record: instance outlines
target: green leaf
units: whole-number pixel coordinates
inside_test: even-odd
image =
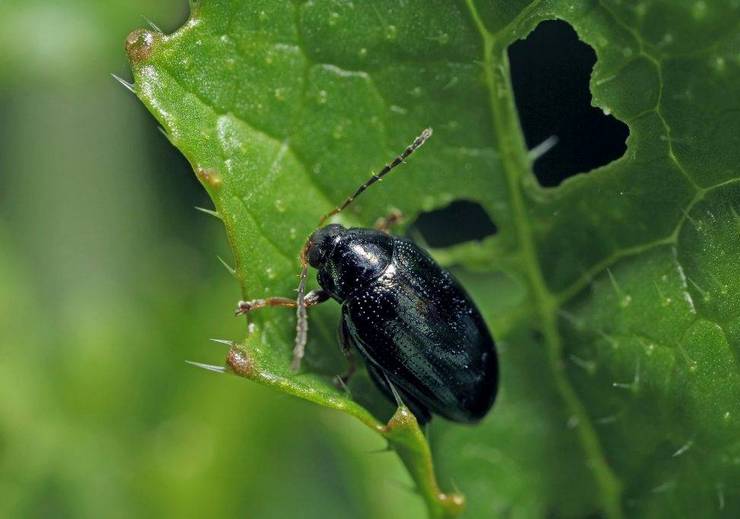
[[[436,136],[406,166],[341,214],[344,223],[367,226],[395,207],[412,220],[416,214],[461,198],[480,202],[500,231],[477,247],[468,244],[438,252],[438,259],[467,267],[456,271],[480,305],[499,343],[503,383],[498,404],[483,423],[471,429],[435,420],[430,434],[445,489],[451,481],[467,496],[468,516],[712,516],[740,514],[740,365],[740,98],[740,8],[736,2],[501,1],[307,2],[207,0],[192,3],[192,18],[172,36],[138,30],[127,41],[137,93],[189,161],[212,198],[234,253],[234,273],[246,298],[291,294],[297,284],[298,252],[319,218],[426,127],[433,126]],[[506,48],[545,19],[566,19],[598,53],[591,83],[594,104],[630,125],[625,157],[553,189],[538,187],[522,138],[510,86]],[[352,389],[363,407],[332,387],[331,376],[343,370],[335,338],[336,304],[310,310],[310,337],[304,375],[292,375],[288,368],[295,326],[290,311],[270,308],[255,314],[256,331],[229,351],[233,371],[279,389],[352,414],[387,436],[412,474],[433,515],[454,515],[460,509],[452,495],[439,500],[427,447],[413,420],[385,430],[376,419],[378,401],[365,384]]]

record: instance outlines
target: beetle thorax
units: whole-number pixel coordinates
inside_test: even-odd
[[[325,247],[321,255],[314,251],[314,259],[320,257],[321,261],[311,265],[318,269],[317,279],[322,288],[330,293],[336,300],[343,301],[356,290],[367,286],[383,274],[391,262],[393,253],[393,238],[387,234],[370,229],[346,229],[342,228],[342,232],[338,233],[331,241],[331,247]]]

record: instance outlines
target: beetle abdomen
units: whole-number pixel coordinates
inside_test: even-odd
[[[344,323],[353,343],[368,361],[387,375],[390,381],[434,413],[454,421],[473,422],[480,420],[492,406],[497,389],[498,369],[493,340],[478,310],[468,295],[450,273],[443,269],[424,251],[407,239],[394,239],[393,260],[382,276],[365,289],[355,293],[343,305]]]

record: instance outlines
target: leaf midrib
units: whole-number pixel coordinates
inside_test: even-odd
[[[485,46],[483,65],[495,132],[504,172],[508,185],[514,224],[520,250],[533,299],[540,317],[548,353],[548,359],[557,388],[569,412],[578,422],[578,436],[595,477],[604,511],[610,518],[621,518],[621,484],[607,462],[597,434],[583,405],[564,373],[562,359],[562,345],[557,326],[556,310],[559,306],[556,298],[549,292],[537,259],[536,249],[528,215],[525,209],[520,180],[532,175],[521,129],[518,122],[509,79],[508,62],[505,56],[505,44],[499,38],[506,30],[494,35],[485,26],[478,12],[473,0],[466,0],[467,7]],[[500,56],[499,69],[501,78],[494,73],[496,51]]]

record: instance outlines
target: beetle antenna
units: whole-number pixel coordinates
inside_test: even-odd
[[[308,269],[308,262],[306,256],[306,252],[309,244],[308,241],[301,251],[301,263],[302,267],[300,273],[296,308],[297,306],[296,336],[291,365],[291,369],[294,373],[298,371],[305,351],[305,346],[307,341],[308,323],[305,299],[305,292]]]
[[[371,177],[364,183],[350,196],[339,206],[323,216],[319,222],[319,226],[323,225],[325,221],[343,210],[349,205],[362,193],[370,186],[383,178],[387,174],[397,166],[404,162],[406,158],[423,145],[432,135],[432,128],[426,128],[404,151],[391,162],[386,165],[378,174],[373,173]]]
[[[297,309],[296,336],[291,364],[291,368],[295,373],[299,370],[301,361],[305,352],[305,346],[307,341],[308,323],[305,299],[308,264],[306,255],[310,242],[306,242],[301,252],[301,266],[296,305]],[[323,216],[318,223],[320,227],[326,220],[342,211],[370,186],[380,180],[424,144],[432,134],[432,128],[426,128],[404,151],[391,162],[385,165],[379,173],[375,173],[339,206]]]

